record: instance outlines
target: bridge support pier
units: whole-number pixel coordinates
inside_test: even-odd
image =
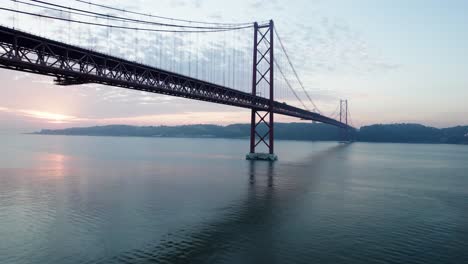
[[[267,86],[269,91],[269,104],[267,110],[259,110],[254,107],[251,111],[250,149],[250,152],[246,155],[246,159],[251,160],[261,160],[274,161],[278,159],[274,152],[274,115],[273,111],[274,97],[274,48],[273,44],[274,38],[274,24],[271,19],[268,24],[260,25],[255,22],[254,29],[254,38],[252,82],[252,95],[257,97],[257,87],[263,87]],[[256,148],[260,143],[267,148],[268,153],[257,153]]]

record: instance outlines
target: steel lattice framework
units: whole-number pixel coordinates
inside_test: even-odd
[[[262,143],[268,148],[269,154],[274,154],[274,112],[273,110],[275,101],[274,100],[274,45],[274,24],[272,20],[268,24],[264,25],[254,24],[254,34],[252,84],[252,95],[256,96],[257,92],[257,88],[264,84],[268,87],[269,99],[268,109],[264,110],[261,110],[253,108],[251,112],[250,151],[250,153],[255,153],[256,146]],[[259,128],[260,123],[266,127],[266,132],[262,134],[261,130]],[[263,43],[266,48],[262,49]],[[257,116],[259,120],[257,123]]]
[[[346,100],[340,100],[340,106],[339,121],[345,124],[348,125],[348,101]],[[350,140],[349,133],[349,127],[347,126],[346,127],[342,127],[340,130],[340,139],[343,141],[348,141]]]

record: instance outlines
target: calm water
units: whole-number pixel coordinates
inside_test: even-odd
[[[276,145],[280,161],[275,163],[249,162],[243,159],[248,147],[248,140],[200,139],[173,139],[37,136],[32,135],[10,136],[2,135],[0,141],[0,263],[269,263],[468,263],[468,146],[434,145],[372,144],[357,143],[349,144],[278,141]]]

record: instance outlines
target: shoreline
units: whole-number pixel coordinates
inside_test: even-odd
[[[215,139],[248,140],[250,137],[229,137],[207,136],[150,136],[128,135],[108,135],[76,134],[64,134],[42,133],[33,132],[31,133],[19,133],[25,135],[53,136],[67,136],[72,137],[76,136],[89,137],[108,137],[117,138],[121,137],[128,138],[154,138],[183,139]],[[391,144],[422,144],[445,145],[459,145],[463,146],[468,145],[468,143],[458,143],[436,142],[410,142],[388,141],[370,141],[356,140],[352,142],[361,143],[373,143],[380,144],[378,143]],[[341,140],[318,140],[296,139],[276,138],[275,141],[289,141],[312,142],[338,142]]]

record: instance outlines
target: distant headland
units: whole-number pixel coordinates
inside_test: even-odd
[[[54,130],[50,129],[44,129],[32,134],[49,135],[110,136],[141,137],[177,137],[200,138],[248,138],[250,130],[250,124],[236,124],[224,126],[214,125],[201,125],[161,126],[145,126],[113,125],[86,127],[78,127]],[[459,126],[447,128],[438,128],[430,127],[419,124],[378,124],[361,127],[359,130],[353,132],[353,138],[358,141],[365,142],[415,143],[434,143],[457,144],[468,144],[468,126]],[[334,141],[339,140],[339,132],[338,128],[328,125],[319,123],[275,123],[275,139],[286,140],[329,141]]]

